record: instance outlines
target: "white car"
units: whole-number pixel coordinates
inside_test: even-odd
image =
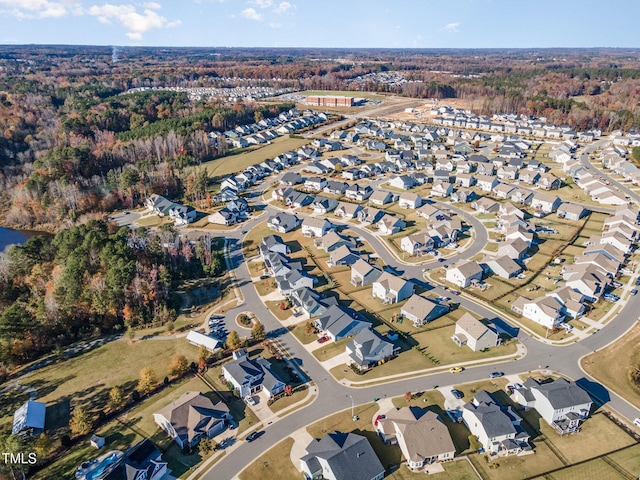
[[[256,402],[252,396],[247,396],[246,398],[245,396],[245,401],[251,406],[255,406],[256,404]]]
[[[636,418],[635,418],[633,422],[636,426],[640,427],[640,417]]]

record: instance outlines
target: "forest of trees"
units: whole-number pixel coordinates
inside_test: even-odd
[[[162,325],[175,320],[177,306],[171,294],[172,282],[188,279],[219,276],[226,269],[222,253],[213,248],[211,238],[205,236],[194,245],[179,240],[179,236],[169,227],[154,233],[142,228],[133,231],[126,227],[119,228],[101,221],[90,221],[85,224],[64,230],[51,238],[39,235],[30,239],[23,245],[12,247],[6,257],[0,257],[0,305],[4,306],[0,315],[0,363],[11,364],[22,363],[54,349],[62,347],[79,339],[151,324]]]
[[[544,116],[554,124],[567,124],[576,129],[628,130],[640,126],[640,59],[627,50],[384,50],[214,49],[157,49],[146,47],[121,49],[119,62],[112,62],[110,47],[1,46],[0,55],[0,223],[17,227],[43,228],[55,231],[100,216],[101,212],[136,205],[144,195],[155,192],[174,198],[187,198],[195,193],[185,191],[186,167],[224,155],[227,148],[218,133],[237,125],[278,114],[293,104],[234,103],[214,99],[192,103],[185,93],[159,90],[125,93],[133,87],[234,87],[243,85],[285,87],[296,89],[351,89],[387,92],[422,98],[464,98],[479,114],[516,113]],[[401,72],[408,82],[396,85],[355,81],[362,75],[389,71]]]

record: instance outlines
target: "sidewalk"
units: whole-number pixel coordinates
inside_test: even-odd
[[[378,384],[402,379],[408,377],[414,378],[429,373],[440,373],[448,370],[449,366],[440,366],[426,369],[391,375],[384,377],[376,378],[369,381],[354,382],[344,379],[340,381],[343,385],[351,387],[363,387],[369,384]],[[526,355],[527,351],[525,346],[521,343],[518,343],[517,350],[514,354],[460,363],[456,365],[464,367],[470,367],[475,365],[496,364],[506,361],[521,358]]]

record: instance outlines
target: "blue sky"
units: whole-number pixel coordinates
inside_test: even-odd
[[[592,1],[585,0],[380,0],[153,0],[140,2],[112,0],[0,0],[0,43],[196,46],[283,47],[366,47],[417,48],[640,47],[637,22],[640,12],[640,2],[625,0]]]

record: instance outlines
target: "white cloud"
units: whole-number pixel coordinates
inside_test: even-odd
[[[57,18],[62,17],[70,13],[77,14],[81,7],[78,0],[60,0],[56,1],[46,0],[0,0],[0,14],[6,14],[25,19],[44,18]]]
[[[449,23],[445,25],[444,30],[448,32],[456,32],[458,31],[458,27],[462,24],[459,22],[452,22],[454,23]]]
[[[159,3],[155,2],[147,2],[142,4],[145,8],[154,9],[161,9],[162,7]]]
[[[118,22],[124,26],[127,31],[126,35],[133,40],[140,40],[143,34],[153,29],[162,28],[169,28],[181,24],[180,20],[170,21],[153,10],[160,8],[159,4],[153,2],[150,4],[146,4],[147,8],[140,14],[133,5],[120,5],[106,4],[101,6],[93,5],[88,10],[88,14],[96,17],[101,23],[110,24],[114,21]]]
[[[258,13],[254,8],[248,8],[244,10],[239,14],[243,17],[251,20],[260,21],[262,20],[262,14]]]
[[[284,1],[278,4],[274,11],[277,14],[282,14],[294,7],[290,2]]]
[[[276,23],[272,22],[270,24],[269,22],[269,27],[273,29],[277,29],[281,27],[282,25],[280,23]]]
[[[253,0],[249,3],[256,5],[257,7],[262,9],[270,7],[273,3],[273,0]]]

